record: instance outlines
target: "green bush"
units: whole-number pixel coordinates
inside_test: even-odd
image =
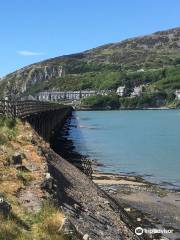
[[[94,96],[91,96],[82,100],[82,105],[88,106],[94,108],[102,108],[109,107],[115,109],[113,108],[118,108],[119,106],[119,97],[116,95],[98,95]]]
[[[0,127],[6,127],[10,129],[13,129],[14,128],[16,124],[16,120],[12,118],[4,117],[0,117]]]
[[[5,144],[14,137],[16,136],[17,131],[15,125],[16,127],[16,120],[11,118],[5,117],[0,117],[0,145],[4,145]]]
[[[159,107],[165,104],[166,98],[167,97],[166,93],[155,93],[153,94],[143,94],[143,95],[139,97],[125,98],[119,98],[120,107],[123,108],[140,108],[155,107]]]

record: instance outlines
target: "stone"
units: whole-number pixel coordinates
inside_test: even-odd
[[[142,221],[141,218],[137,218],[138,223],[139,222]]]
[[[10,164],[14,164],[14,165],[18,164],[22,164],[22,158],[23,160],[22,155],[22,154],[18,152],[15,152],[10,159]]]
[[[21,166],[17,166],[16,169],[24,172],[31,172],[31,170],[25,166],[23,165]]]
[[[31,139],[31,143],[32,145],[36,145],[37,143],[35,139],[33,137],[32,139],[30,138]]]
[[[130,212],[131,210],[131,208],[124,208],[124,209],[126,212]]]
[[[0,213],[4,215],[4,216],[8,216],[10,213],[12,207],[11,206],[7,201],[5,201],[3,197],[0,197]]]
[[[41,184],[41,188],[45,189],[46,190],[51,192],[54,188],[54,184],[53,186],[54,182],[54,180],[51,176],[50,178],[45,179],[43,183]]]
[[[37,152],[39,156],[44,156],[44,155],[43,151],[41,147],[38,147]]]
[[[51,177],[50,173],[47,172],[45,176],[46,179],[50,179]]]
[[[79,205],[75,203],[74,206],[74,207],[76,210],[80,208],[80,206]]]
[[[83,236],[83,240],[89,240],[90,239],[88,234],[86,234]]]

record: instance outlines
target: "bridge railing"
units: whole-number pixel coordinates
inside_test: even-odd
[[[65,106],[55,103],[44,102],[27,100],[25,101],[14,101],[4,100],[0,100],[0,115],[8,116],[13,117],[17,117],[24,118],[30,115],[35,114],[42,112],[48,111],[61,109]]]

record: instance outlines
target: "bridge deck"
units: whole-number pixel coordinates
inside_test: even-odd
[[[35,101],[14,101],[0,100],[0,115],[14,117],[24,118],[29,116],[32,115],[44,112],[49,111],[59,110],[65,108],[65,106],[60,104],[54,103],[45,102]]]

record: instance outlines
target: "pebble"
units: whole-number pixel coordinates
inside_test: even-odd
[[[83,236],[83,240],[89,240],[90,239],[88,234],[86,234]]]
[[[131,210],[131,208],[124,208],[124,209],[126,212],[130,212]]]
[[[52,178],[51,177],[50,173],[46,173],[46,177],[45,175],[46,179]]]
[[[75,209],[79,209],[80,208],[78,204],[75,203],[74,206]]]

